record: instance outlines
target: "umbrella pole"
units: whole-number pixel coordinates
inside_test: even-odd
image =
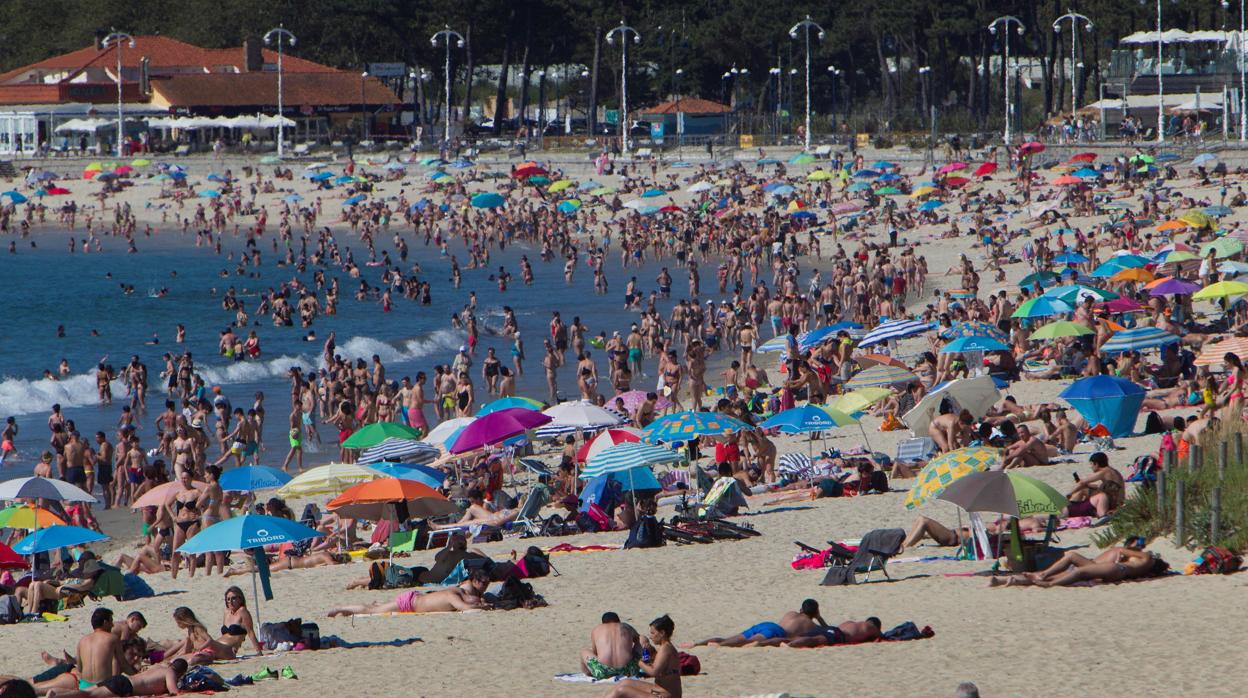
[[[257,626],[261,623],[260,611],[261,601],[258,593],[257,578],[257,570],[253,567],[252,577],[253,587],[253,598],[255,601],[255,622]]]
[[[865,430],[862,426],[861,421],[859,421],[858,425],[863,436],[864,442],[871,451],[873,451],[873,447],[870,444],[866,434]]]

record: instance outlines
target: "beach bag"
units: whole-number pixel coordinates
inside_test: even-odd
[[[1156,473],[1160,470],[1160,466],[1156,457],[1149,455],[1143,455],[1136,458],[1130,467],[1126,482],[1139,482],[1152,483],[1156,481]]]
[[[385,568],[384,575],[384,581],[383,588],[387,589],[408,588],[418,585],[418,577],[416,572],[411,568],[396,564],[390,564]]]
[[[301,624],[301,643],[308,649],[315,650],[319,650],[321,646],[321,641],[319,629],[319,625],[313,622],[305,622]]]
[[[534,593],[532,585],[513,577],[506,580],[500,590],[491,602],[496,609],[511,610],[522,607],[540,597]]]
[[[225,691],[230,688],[219,674],[207,666],[196,666],[189,669],[178,682],[177,686],[180,692],[192,693]]]
[[[1240,569],[1243,561],[1241,557],[1222,547],[1211,546],[1205,548],[1202,552],[1194,561],[1196,565],[1191,574],[1229,574]]]
[[[1163,421],[1158,413],[1154,411],[1150,411],[1146,418],[1144,432],[1145,435],[1159,434],[1167,431]]]
[[[651,515],[644,515],[639,518],[631,529],[628,537],[624,545],[625,549],[640,548],[650,548],[663,546],[665,542],[662,533],[662,528],[655,516]]]
[[[535,546],[530,546],[523,557],[515,564],[521,578],[545,577],[551,573],[551,567],[548,556],[539,548]]]
[[[691,676],[701,674],[701,667],[700,660],[694,655],[682,651],[678,653],[678,658],[681,676]]]
[[[8,595],[0,596],[0,625],[18,623],[22,617],[22,612],[20,604],[15,595]]]

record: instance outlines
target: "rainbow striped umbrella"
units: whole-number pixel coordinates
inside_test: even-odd
[[[1213,344],[1205,345],[1201,352],[1194,361],[1195,366],[1223,366],[1224,358],[1227,353],[1235,354],[1243,360],[1248,360],[1248,338],[1232,337]]]
[[[914,484],[905,501],[906,508],[913,509],[938,496],[952,483],[969,474],[988,470],[1001,462],[1001,449],[986,447],[966,447],[943,454],[931,460],[918,475]]]

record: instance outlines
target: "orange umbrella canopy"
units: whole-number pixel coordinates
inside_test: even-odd
[[[328,503],[327,507],[332,510],[345,504],[391,502],[430,497],[447,501],[444,496],[426,484],[411,480],[392,478],[380,478],[373,481],[363,483],[353,486]]]
[[[1109,280],[1114,281],[1149,282],[1155,281],[1156,276],[1151,272],[1142,268],[1128,268],[1115,273]]]
[[[336,512],[341,516],[374,520],[386,519],[403,520],[410,518],[425,518],[454,514],[459,511],[457,506],[435,490],[420,482],[393,478],[382,478],[377,480],[355,485],[328,503],[327,508]]]

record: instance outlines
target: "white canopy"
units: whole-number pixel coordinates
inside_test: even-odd
[[[1190,32],[1177,29],[1171,29],[1161,32],[1161,43],[1182,43],[1209,42],[1228,43],[1236,41],[1239,32],[1229,31],[1205,30]],[[1159,34],[1155,31],[1140,31],[1127,36],[1120,40],[1122,44],[1157,44]]]
[[[114,125],[115,121],[111,120],[94,118],[86,118],[84,119],[71,119],[59,125],[55,128],[55,132],[83,132],[92,133],[101,127],[105,126]]]

